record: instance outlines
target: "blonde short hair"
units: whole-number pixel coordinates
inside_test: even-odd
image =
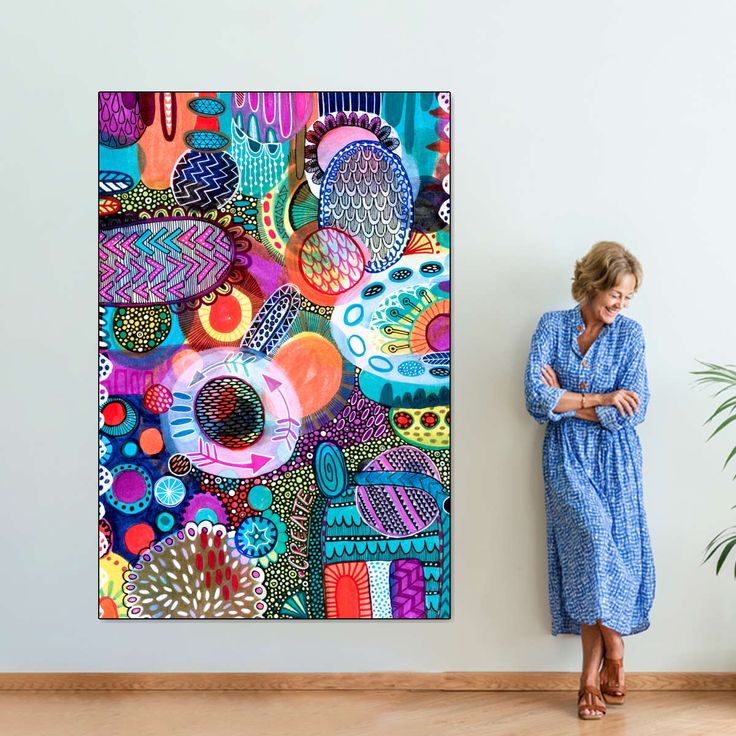
[[[594,297],[597,292],[609,290],[614,287],[622,276],[633,273],[636,281],[635,290],[638,290],[642,282],[643,272],[640,262],[624,246],[615,242],[603,241],[595,244],[584,257],[576,261],[574,275],[571,289],[573,298],[579,303]]]

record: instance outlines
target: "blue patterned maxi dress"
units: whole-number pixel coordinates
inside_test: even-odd
[[[543,313],[532,338],[525,378],[526,409],[539,424],[547,423],[543,446],[543,469],[547,523],[549,594],[553,634],[580,634],[581,623],[592,624],[598,619],[625,636],[646,630],[655,589],[655,572],[643,501],[641,444],[635,428],[645,417],[649,397],[643,330],[637,322],[619,313],[611,325],[606,325],[583,356],[576,339],[585,329],[579,304],[571,309]],[[641,399],[639,411],[632,416],[621,416],[614,406],[595,407],[600,424],[577,418],[574,411],[558,413],[553,410],[566,390],[589,393],[607,393],[620,388],[634,390]],[[562,388],[549,387],[542,382],[541,369],[545,363],[553,367]]]

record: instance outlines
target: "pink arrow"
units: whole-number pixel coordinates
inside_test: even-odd
[[[184,286],[184,282],[182,281],[177,284],[168,286],[168,290],[171,295],[179,298],[183,298],[182,290]]]
[[[231,242],[227,236],[224,230],[220,230],[214,242],[223,248],[228,252],[231,250]]]
[[[209,235],[213,232],[213,228],[211,226],[207,226],[203,233],[195,238],[195,242],[200,245],[209,250],[212,250],[214,246],[209,243],[208,239]]]
[[[132,265],[136,272],[132,279],[132,284],[139,280],[143,276],[144,276],[146,272],[145,267],[141,265],[136,261],[132,261]]]
[[[105,242],[100,244],[105,248],[116,255],[120,257],[123,255],[115,246],[123,237],[122,233],[117,233]],[[104,235],[101,236],[104,237]]]
[[[100,273],[100,280],[104,282],[110,278],[114,273],[114,269],[106,263],[101,262],[99,263]]]
[[[130,274],[130,268],[126,266],[123,261],[118,261],[117,265],[119,270],[118,270],[116,278],[117,281],[121,281]]]
[[[168,274],[167,280],[173,281],[180,271],[185,268],[185,263],[176,259],[169,255],[167,257],[168,262],[175,264],[175,269]]]
[[[213,256],[229,266],[231,262],[231,259],[221,252],[216,250]]]
[[[184,277],[184,279],[189,279],[192,274],[199,267],[199,263],[190,257],[185,254],[182,254],[182,258],[186,261],[191,264],[191,265]]]
[[[178,238],[179,242],[182,243],[191,249],[193,249],[191,242],[191,237],[196,231],[196,226],[192,226],[189,230],[182,234]]]
[[[147,301],[147,294],[148,284],[144,280],[137,288],[133,290],[133,293],[141,297],[142,301]]]
[[[199,253],[201,258],[206,264],[204,268],[200,273],[198,277],[198,283],[200,283],[205,279],[207,275],[212,269],[215,265],[215,261],[211,259],[206,257],[203,253]]]
[[[251,467],[254,473],[256,473],[270,461],[273,459],[271,456],[266,456],[253,453],[251,456]]]
[[[146,259],[146,263],[151,266],[153,270],[149,276],[149,282],[153,282],[160,273],[165,269],[165,265],[147,256]]]
[[[138,235],[137,233],[133,233],[120,245],[121,249],[128,251],[132,256],[138,256],[138,250],[132,247],[131,244],[133,242],[137,239]]]
[[[166,282],[162,280],[162,282],[156,285],[151,287],[150,292],[152,296],[156,296],[160,301],[166,301],[165,297],[161,290],[163,288],[166,286]]]
[[[270,377],[264,374],[264,379],[270,391],[273,392],[283,384],[277,380]]]
[[[120,287],[117,289],[117,293],[118,297],[115,301],[121,302],[123,301],[122,297],[126,297],[125,301],[130,302],[131,300],[129,291],[131,286],[131,282],[129,282]]]

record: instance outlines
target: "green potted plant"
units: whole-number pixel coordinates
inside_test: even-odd
[[[691,371],[693,375],[699,376],[695,381],[700,384],[713,384],[721,386],[714,396],[726,393],[726,397],[704,424],[718,420],[718,425],[708,438],[709,440],[736,420],[736,392],[736,381],[736,366],[731,364],[720,365],[696,361],[706,366],[707,370]],[[732,526],[723,530],[711,540],[705,550],[704,564],[720,550],[716,565],[716,574],[718,574],[732,551],[736,548],[736,526]],[[736,445],[731,450],[724,464],[724,469],[736,454]],[[736,564],[733,571],[736,578]]]

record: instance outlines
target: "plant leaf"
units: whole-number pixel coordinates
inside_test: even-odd
[[[733,379],[714,375],[707,378],[702,378],[696,379],[696,383],[700,384],[717,383],[726,383],[728,387],[736,385]]]
[[[709,363],[697,360],[701,365],[707,366],[711,370],[733,375],[736,379],[736,371],[729,370],[732,368],[736,368],[733,364],[726,364],[722,366],[721,365]],[[694,371],[693,371],[690,373],[699,373]]]
[[[736,456],[736,446],[734,446],[726,460],[723,467],[724,469],[733,457]]]
[[[713,432],[706,440],[710,440],[716,434],[730,423],[736,419],[736,414],[727,419],[715,430]]]
[[[711,377],[717,377],[736,381],[736,375],[729,371],[725,372],[722,370],[705,370],[701,371],[691,371],[690,374],[698,376],[705,376],[696,380],[701,381],[706,381],[711,380]]]
[[[710,551],[707,555],[703,561],[703,563],[707,562],[710,558],[718,549],[720,547],[731,539],[731,537],[726,537],[722,539],[714,546],[710,550],[711,545],[717,540],[720,534],[711,541],[706,549],[707,553],[709,548]],[[723,532],[720,533],[723,534]]]
[[[709,550],[713,544],[717,542],[722,536],[727,534],[733,530],[736,531],[736,526],[731,526],[724,529],[720,531],[709,543],[706,548],[705,553]],[[718,546],[725,541],[733,537],[727,537],[719,542]]]
[[[718,408],[705,422],[705,425],[712,420],[716,416],[723,411],[730,408],[733,412],[736,408],[736,396],[733,396],[722,403]]]
[[[716,574],[718,574],[721,568],[728,556],[730,552],[736,545],[736,536],[734,536],[729,543],[725,546],[717,563],[716,568]]]

